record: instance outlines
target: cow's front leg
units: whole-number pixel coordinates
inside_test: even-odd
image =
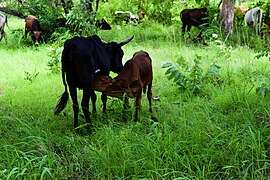
[[[101,96],[101,97],[103,104],[103,113],[106,113],[106,106],[107,98],[107,94],[106,96],[103,92]]]
[[[97,100],[95,92],[94,92],[92,93],[91,94],[92,108],[92,112],[95,113],[96,113],[96,98]]]

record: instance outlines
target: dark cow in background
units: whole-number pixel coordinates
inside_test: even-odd
[[[25,18],[25,37],[26,37],[28,33],[29,33],[32,38],[32,39],[35,44],[39,44],[39,43],[41,40],[41,29],[38,19],[34,16],[33,16],[30,15]]]
[[[7,43],[7,36],[4,30],[5,25],[7,25],[7,19],[6,15],[5,15],[1,13],[0,14],[0,42],[4,36],[4,38],[6,43]]]
[[[184,36],[186,29],[187,26],[187,32],[189,33],[192,26],[194,26],[200,29],[201,29],[201,25],[206,23],[208,22],[207,19],[208,15],[207,14],[207,9],[205,8],[197,8],[193,9],[185,9],[180,12],[180,16],[182,23],[182,36]],[[199,37],[201,34],[200,32]]]
[[[79,107],[77,97],[77,88],[83,90],[83,95],[81,104],[84,115],[87,123],[91,124],[89,109],[89,104],[90,96],[92,101],[93,111],[94,113],[96,110],[96,95],[93,89],[93,82],[96,77],[104,75],[108,76],[110,71],[117,73],[121,73],[120,72],[123,68],[122,60],[124,53],[121,47],[129,42],[133,39],[133,36],[125,40],[118,43],[114,42],[107,43],[101,40],[96,34],[87,38],[83,37],[75,37],[66,41],[64,44],[64,48],[62,54],[62,78],[65,90],[58,103],[55,109],[55,115],[58,115],[65,107],[67,103],[69,94],[68,95],[67,84],[68,84],[70,95],[72,99],[73,103],[74,119],[74,127],[76,128],[78,125],[78,117]],[[104,93],[101,97],[103,104],[103,113],[106,109],[106,105],[107,97]]]
[[[153,78],[152,65],[152,61],[148,53],[144,51],[140,51],[135,53],[131,59],[126,62],[123,69],[118,76],[113,79],[108,76],[101,76],[96,78],[94,84],[94,88],[96,91],[100,91],[109,96],[120,98],[122,99],[125,93],[129,98],[136,98],[136,102],[135,121],[139,120],[138,119],[138,112],[140,107],[142,96],[142,90],[145,94],[147,88],[148,88],[147,92],[147,96],[149,103],[149,111],[152,112],[152,107],[151,103],[152,97],[152,82]]]
[[[254,7],[256,8],[253,8],[247,11],[245,15],[245,21],[247,24],[247,25],[252,27],[255,32],[259,35],[260,33],[262,20],[262,16],[263,12],[259,7]]]
[[[111,30],[112,29],[108,22],[104,19],[100,20],[96,20],[95,24],[97,28],[101,29],[102,30]]]

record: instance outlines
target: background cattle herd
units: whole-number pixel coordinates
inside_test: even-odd
[[[148,53],[144,51],[136,52],[130,60],[123,66],[122,61],[124,53],[121,47],[131,41],[134,36],[120,42],[105,42],[95,34],[87,38],[81,37],[75,37],[65,41],[62,56],[62,77],[65,90],[58,103],[55,109],[55,114],[58,115],[66,106],[69,94],[68,89],[73,102],[74,120],[74,127],[78,127],[78,117],[79,107],[77,97],[77,88],[83,90],[83,94],[81,106],[87,123],[91,124],[89,109],[89,102],[91,97],[94,113],[96,110],[96,95],[94,91],[98,91],[102,92],[103,112],[106,112],[106,107],[107,95],[123,99],[125,99],[125,109],[127,106],[128,98],[136,98],[136,104],[135,121],[138,121],[138,114],[142,93],[148,89],[147,94],[150,112],[152,112],[151,104],[152,96],[152,91],[151,91],[153,75],[152,70],[152,61]],[[258,6],[250,9],[242,7],[235,7],[234,11],[235,15],[235,21],[244,20],[246,25],[251,27],[260,38],[264,37],[265,33],[269,33],[270,27],[270,19],[263,18],[263,12]],[[208,8],[195,8],[193,9],[185,9],[180,12],[180,18],[182,22],[182,35],[184,38],[186,30],[190,37],[191,26],[201,29],[197,37],[201,38],[203,30],[209,26],[208,12]],[[24,36],[30,35],[34,44],[39,44],[42,39],[42,29],[39,20],[35,16],[29,15],[14,14],[17,16],[25,19],[25,31]],[[144,11],[138,11],[138,19],[130,12],[118,11],[114,14],[128,23],[133,22],[138,23],[147,17]],[[4,30],[8,25],[7,15],[0,13],[0,42],[3,37],[8,44],[7,35]],[[110,30],[111,26],[103,19],[95,23],[96,27],[106,30]],[[112,79],[109,75],[110,70],[119,75]],[[261,28],[263,21],[267,27]],[[63,20],[64,27],[67,20]]]

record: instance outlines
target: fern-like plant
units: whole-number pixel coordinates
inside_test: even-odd
[[[181,56],[177,59],[177,62],[175,66],[171,63],[167,63],[162,66],[162,68],[168,68],[164,75],[167,75],[169,80],[172,80],[179,86],[181,91],[186,91],[193,94],[197,94],[203,92],[204,84],[218,82],[215,80],[219,79],[220,74],[219,73],[220,66],[219,66],[215,64],[211,64],[207,71],[204,74],[204,70],[200,67],[201,63],[202,57],[198,55],[194,55],[196,56],[193,59],[194,64],[191,64],[187,61]]]

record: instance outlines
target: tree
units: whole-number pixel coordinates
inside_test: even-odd
[[[235,0],[223,0],[222,3],[222,7],[219,18],[219,22],[221,23],[221,27],[223,31],[226,35],[228,35],[232,34],[233,30],[234,13],[234,10]]]

